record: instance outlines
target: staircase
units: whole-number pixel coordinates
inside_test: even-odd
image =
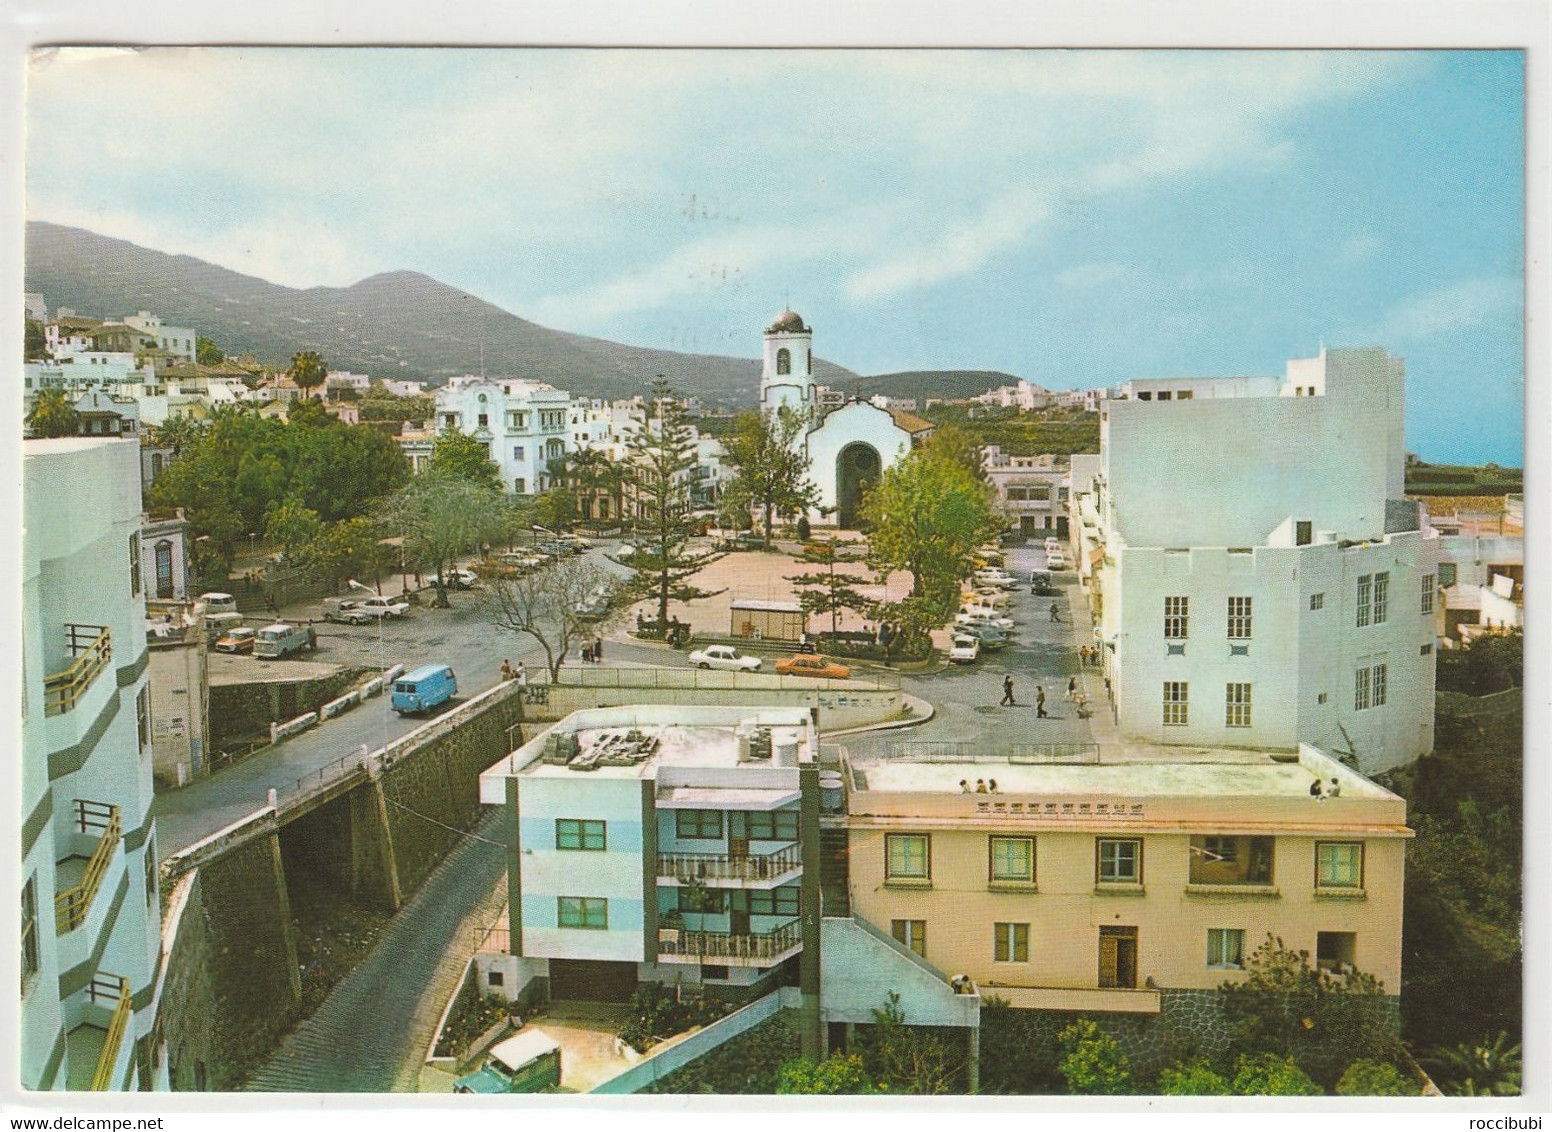
[[[849,890],[848,833],[845,827],[820,829],[820,845],[821,861],[820,880],[823,917],[850,918]]]

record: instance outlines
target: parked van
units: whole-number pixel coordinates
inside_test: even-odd
[[[244,621],[243,615],[235,611],[207,614],[204,620],[207,644],[217,640],[243,625]]]
[[[422,712],[441,704],[457,693],[457,686],[455,674],[450,666],[434,664],[422,666],[403,675],[394,681],[391,696],[391,708],[401,714]]]
[[[204,605],[207,616],[220,613],[235,613],[239,611],[235,597],[229,593],[215,592],[208,592],[200,595],[198,601]]]
[[[254,657],[266,659],[283,658],[306,649],[316,649],[315,633],[310,627],[292,625],[285,623],[276,623],[259,630],[256,637],[253,652]]]

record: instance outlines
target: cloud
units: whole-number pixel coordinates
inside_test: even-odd
[[[1076,266],[1058,273],[1055,278],[1059,286],[1071,289],[1095,287],[1117,280],[1126,274],[1126,269],[1122,265],[1111,263],[1091,263]]]
[[[1385,343],[1432,338],[1451,332],[1472,329],[1494,321],[1520,318],[1523,311],[1523,285],[1519,279],[1510,277],[1477,277],[1467,279],[1417,295],[1392,309],[1385,317],[1373,339]]]

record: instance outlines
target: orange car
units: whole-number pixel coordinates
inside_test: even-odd
[[[837,679],[849,678],[851,672],[850,668],[814,654],[798,654],[791,657],[778,659],[775,668],[777,674]]]

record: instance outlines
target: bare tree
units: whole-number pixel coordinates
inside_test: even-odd
[[[574,646],[592,638],[610,617],[615,597],[622,587],[622,580],[597,565],[577,558],[563,558],[520,577],[490,579],[486,599],[490,620],[500,629],[526,634],[536,640],[545,653],[551,680],[558,679],[560,668]]]

